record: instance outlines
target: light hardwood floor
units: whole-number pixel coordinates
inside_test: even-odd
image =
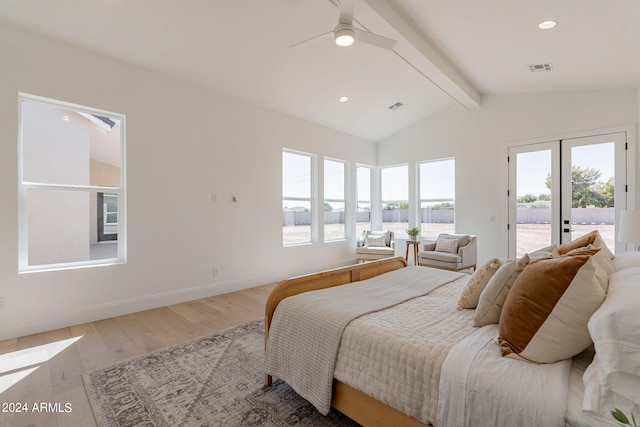
[[[82,373],[108,366],[120,361],[251,321],[263,318],[266,299],[274,284],[255,288],[94,322],[0,342],[0,422],[0,426],[15,427],[25,426],[48,427],[54,426],[85,427],[96,426],[81,377]],[[55,407],[57,402],[62,412],[33,412],[33,406],[41,403]],[[26,403],[28,412],[14,413],[16,403],[22,407]],[[71,412],[65,412],[65,404],[70,404]]]

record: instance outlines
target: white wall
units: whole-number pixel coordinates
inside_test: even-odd
[[[506,194],[506,157],[504,150],[507,143],[544,138],[552,139],[587,131],[630,125],[637,127],[639,93],[635,90],[623,91],[558,93],[544,93],[485,96],[480,107],[467,110],[456,106],[428,118],[378,143],[378,166],[410,162],[410,170],[415,170],[415,161],[452,157],[456,157],[456,232],[478,234],[479,262],[494,256],[506,256],[506,215],[504,202]]]
[[[376,164],[375,144],[294,118],[234,100],[82,50],[50,41],[4,25],[0,26],[0,201],[0,297],[5,299],[0,311],[0,340],[77,323],[277,281],[293,275],[341,265],[354,259],[354,240],[283,248],[281,229],[281,149],[285,147],[349,161]],[[122,265],[36,273],[18,274],[17,176],[18,91],[126,114],[127,133],[128,264]],[[219,268],[219,277],[212,277],[213,266]],[[239,202],[231,202],[232,193],[237,195]],[[218,195],[213,203],[211,193]]]

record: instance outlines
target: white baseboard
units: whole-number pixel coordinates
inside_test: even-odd
[[[262,277],[260,282],[252,281],[246,279],[208,284],[200,286],[110,302],[103,304],[91,306],[50,316],[43,317],[33,320],[1,325],[0,330],[0,340],[8,339],[52,330],[137,312],[166,306],[245,289],[271,283],[268,279]]]
[[[27,321],[5,324],[0,327],[0,340],[4,340],[57,329],[137,312],[166,306],[237,291],[277,282],[287,278],[282,276],[272,277],[262,275],[208,284],[194,287],[110,302],[61,313]],[[355,261],[355,259],[323,266],[319,270],[339,267]],[[301,272],[293,274],[304,274],[312,272]]]

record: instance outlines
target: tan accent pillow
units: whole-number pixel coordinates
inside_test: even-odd
[[[611,251],[606,244],[598,231],[596,229],[596,237],[594,241],[593,245],[598,248],[601,248],[604,253],[608,256],[610,260],[614,260],[615,256]]]
[[[599,231],[595,230],[579,238],[575,239],[570,242],[559,245],[558,248],[559,254],[562,255],[566,254],[572,250],[583,247],[593,244],[596,239]]]
[[[530,263],[530,257],[526,254],[517,260],[510,261],[500,266],[496,273],[491,277],[485,288],[481,293],[474,317],[474,326],[482,326],[499,323],[501,311],[510,289],[513,284],[525,267]]]
[[[475,271],[472,274],[458,301],[458,310],[467,309],[473,309],[477,307],[480,296],[490,279],[504,262],[496,257],[487,261]]]
[[[552,363],[572,357],[587,348],[592,343],[587,326],[588,320],[605,299],[605,293],[596,279],[594,257],[586,254],[536,260],[529,264],[522,272],[513,285],[506,299],[500,318],[499,341],[503,356],[523,359],[538,363]]]

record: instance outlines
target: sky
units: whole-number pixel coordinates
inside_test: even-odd
[[[533,152],[519,153],[517,156],[517,187],[516,191],[517,197],[521,197],[527,194],[532,194],[537,196],[541,194],[550,194],[550,190],[546,188],[545,183],[546,178],[551,169],[551,150],[542,150]],[[572,159],[572,165],[576,165],[584,168],[593,168],[601,171],[601,175],[599,180],[605,182],[614,175],[614,142],[573,147],[571,153]]]
[[[550,194],[550,190],[545,187],[545,181],[551,165],[551,149],[517,154],[517,184],[516,193],[518,198],[528,194],[538,195],[543,194]],[[443,200],[455,198],[455,159],[419,163],[420,199]],[[287,166],[283,172],[283,192],[284,196],[303,197],[310,197],[310,183],[308,179],[311,169],[311,157],[294,153],[283,152],[283,164]],[[594,168],[602,172],[600,180],[606,182],[614,173],[614,142],[572,147],[572,164],[585,168]],[[408,200],[408,165],[381,168],[382,186],[382,201],[394,200],[399,201]],[[327,159],[321,167],[325,175],[325,199],[344,199],[344,163]],[[358,168],[357,179],[358,194],[370,194],[370,174],[368,168]]]

